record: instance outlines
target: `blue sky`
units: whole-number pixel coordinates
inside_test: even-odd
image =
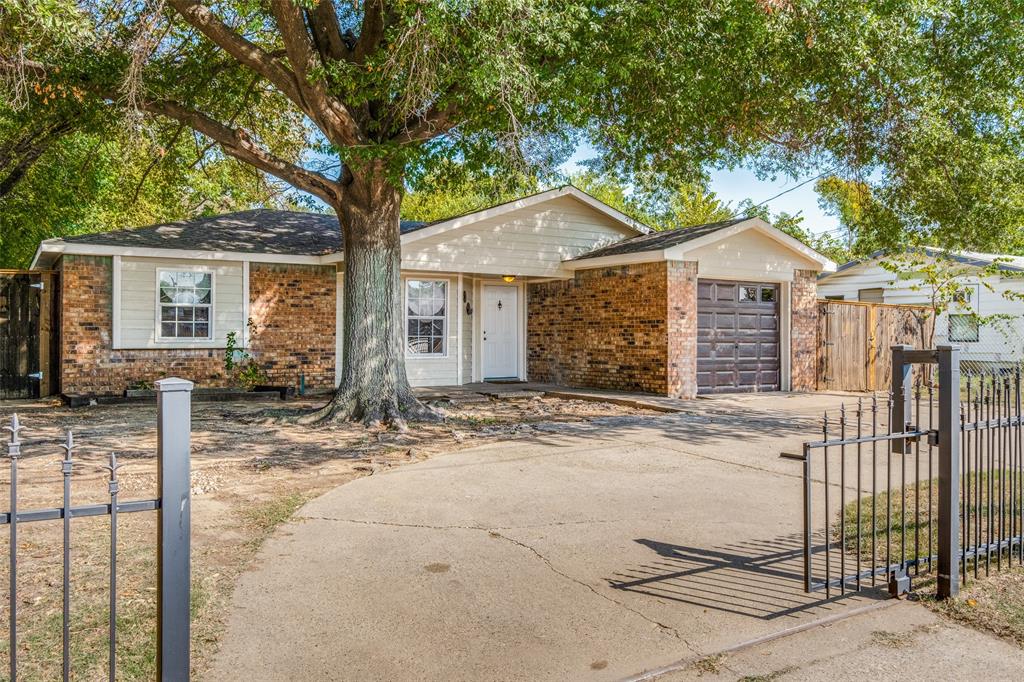
[[[806,182],[816,174],[796,179],[781,177],[771,180],[760,180],[751,170],[739,169],[714,171],[710,173],[710,189],[722,200],[735,206],[745,199],[750,199],[756,204],[771,199],[767,204],[773,213],[786,212],[790,214],[798,214],[804,217],[804,226],[814,233],[833,231],[840,226],[837,218],[822,211],[818,204],[818,196],[814,189],[814,182]],[[562,167],[564,172],[571,172],[578,169],[578,163],[594,156],[596,151],[584,143]]]
[[[795,180],[787,178],[778,178],[774,181],[758,179],[750,170],[737,169],[730,171],[716,171],[711,173],[710,189],[722,199],[735,204],[746,198],[750,198],[757,204],[794,187],[814,176]],[[818,196],[814,189],[815,182],[809,182],[774,199],[767,204],[773,213],[784,211],[791,214],[801,214],[805,219],[803,225],[813,232],[818,233],[834,230],[840,226],[838,220],[835,216],[824,213],[818,205]]]

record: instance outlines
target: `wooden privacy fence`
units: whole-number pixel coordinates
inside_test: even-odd
[[[59,372],[59,279],[56,273],[44,271],[0,270],[0,399],[17,399],[34,398],[53,394],[58,391],[57,379]]]
[[[884,304],[849,301],[820,300],[818,305],[817,390],[866,391],[888,390],[891,384],[891,346],[904,344],[918,349],[932,346],[935,318],[933,309],[927,306]]]

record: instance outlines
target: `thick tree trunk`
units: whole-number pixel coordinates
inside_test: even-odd
[[[387,180],[381,167],[373,167],[344,185],[342,198],[336,209],[340,221],[344,242],[343,334],[343,356],[341,381],[331,402],[313,416],[314,420],[354,420],[369,424],[383,423],[401,428],[407,419],[437,419],[437,414],[416,399],[408,382],[404,362],[404,342],[400,269],[401,258],[399,220],[401,192]]]

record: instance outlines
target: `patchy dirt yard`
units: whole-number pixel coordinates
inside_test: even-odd
[[[534,397],[436,405],[447,416],[444,423],[412,426],[407,433],[368,430],[360,426],[314,428],[270,421],[259,416],[268,405],[255,403],[196,403],[193,413],[192,456],[193,517],[193,669],[199,674],[214,653],[234,580],[249,565],[262,541],[305,501],[333,487],[386,468],[425,459],[435,454],[503,439],[528,437],[535,424],[658,414],[653,411],[609,403]],[[23,422],[23,455],[19,465],[18,503],[21,510],[61,506],[60,463],[65,429],[72,429],[77,443],[72,505],[109,502],[104,467],[113,451],[121,463],[121,501],[156,497],[155,405],[98,406],[70,409],[51,402],[0,406],[3,426],[16,410]],[[61,676],[61,522],[41,522],[19,525],[18,570],[19,680],[51,680]],[[118,588],[118,679],[155,679],[155,559],[156,515],[152,513],[122,514],[119,520]],[[72,522],[72,664],[74,680],[99,680],[107,677],[106,637],[109,564],[109,518],[93,516]],[[7,460],[4,456],[0,476],[0,507],[6,509],[11,487]],[[7,637],[0,640],[0,671],[8,669]],[[0,529],[0,555],[7,557],[10,549],[6,529]],[[0,621],[7,630],[7,599],[2,599]],[[308,407],[316,403],[293,401],[291,407]],[[0,580],[6,585],[6,560]]]

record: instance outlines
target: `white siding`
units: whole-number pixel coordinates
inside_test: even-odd
[[[456,316],[458,309],[457,277],[434,273],[428,274],[403,274],[403,284],[402,291],[404,312],[405,280],[412,279],[444,280],[448,282],[447,290],[448,298],[446,329],[446,354],[442,356],[428,356],[406,355],[406,367],[408,379],[413,386],[428,386],[451,385],[460,383],[458,375],[458,354],[461,350],[457,333],[457,321]],[[403,316],[403,339],[405,332],[405,324]]]
[[[189,348],[224,348],[228,332],[235,331],[241,344],[247,306],[244,301],[243,264],[239,262],[219,262],[214,264],[204,261],[121,257],[118,299],[113,303],[119,306],[120,341],[116,348],[129,349]],[[213,339],[209,341],[157,341],[156,317],[157,297],[157,269],[210,272],[214,274],[213,317]]]
[[[978,342],[952,342],[962,348],[964,360],[983,361],[1008,361],[1024,359],[1024,301],[1013,299],[1013,292],[1024,295],[1024,280],[1008,275],[1004,277],[962,277],[961,283],[977,285],[979,295],[972,305],[976,313],[983,317],[1000,316],[997,320],[980,326]],[[879,287],[884,288],[884,303],[930,305],[931,291],[919,278],[901,277],[875,263],[869,263],[829,277],[818,283],[818,297],[841,295],[847,300],[857,300],[858,290]],[[935,344],[950,343],[948,336],[949,323],[947,315],[943,314],[936,321]],[[1005,292],[1011,292],[1011,298],[1007,297]]]
[[[570,276],[561,267],[562,261],[598,247],[618,241],[636,234],[614,220],[571,197],[560,197],[535,206],[511,212],[501,216],[411,242],[403,248],[403,269],[500,275],[507,274],[522,276]]]
[[[804,269],[817,271],[822,268],[814,261],[762,233],[751,228],[735,235],[706,246],[685,253],[685,261],[697,260],[699,277],[734,279],[749,279],[757,281],[792,281],[794,270]]]
[[[463,289],[465,293],[465,302],[460,294],[457,302],[459,313],[462,317],[462,338],[461,342],[462,362],[462,375],[460,383],[472,383],[473,365],[473,341],[474,337],[473,328],[475,316],[467,313],[467,302],[474,306],[476,281],[469,278],[463,278]]]
[[[463,342],[458,337],[458,315],[465,315],[464,306],[461,302],[461,294],[458,290],[458,276],[446,273],[402,273],[403,314],[402,333],[404,338],[405,330],[404,311],[405,279],[420,279],[443,280],[448,282],[448,309],[446,351],[445,356],[423,357],[412,355],[406,355],[406,367],[408,379],[413,386],[459,385],[459,353],[463,354],[463,376],[470,377],[472,359],[471,342],[465,339],[471,335],[472,317],[466,316],[463,320]],[[336,321],[337,327],[337,346],[336,383],[341,381],[343,326],[343,272],[339,271],[337,278],[338,288]]]

